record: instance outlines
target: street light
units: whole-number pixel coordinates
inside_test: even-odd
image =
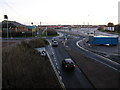
[[[7,38],[8,40],[8,16],[6,15],[4,15],[4,19],[6,19],[7,21]]]
[[[31,22],[32,26],[32,39],[33,37],[33,22]]]

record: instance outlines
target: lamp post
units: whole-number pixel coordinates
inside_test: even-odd
[[[4,15],[4,19],[6,19],[7,21],[7,39],[8,41],[8,16],[6,15]]]
[[[33,22],[31,22],[32,26],[32,39],[33,37]]]
[[[8,42],[8,33],[9,35],[8,31],[8,16],[6,15],[4,15],[4,19],[6,19],[7,21],[7,47],[9,45]]]
[[[48,28],[46,26],[46,38],[47,36],[47,30]]]

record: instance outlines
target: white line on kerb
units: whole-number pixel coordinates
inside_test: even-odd
[[[61,87],[65,90],[66,90],[64,83],[62,81],[62,76],[61,78],[57,72],[57,70],[56,70],[54,65],[48,53],[47,51],[47,53],[48,57],[53,68],[53,70],[54,70],[59,82],[60,82]]]
[[[58,66],[57,62],[56,65],[57,66]]]
[[[59,76],[61,81],[62,81],[62,76]]]
[[[56,57],[53,58],[56,60]]]
[[[57,72],[60,74],[60,71]]]

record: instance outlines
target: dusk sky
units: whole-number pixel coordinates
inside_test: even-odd
[[[36,25],[40,24],[41,21],[42,23],[42,25],[47,24],[52,24],[50,25],[56,24],[54,25],[63,24],[68,24],[72,25],[79,24],[83,24],[87,25],[89,21],[89,24],[99,25],[100,24],[106,24],[109,22],[111,22],[115,24],[118,24],[118,3],[120,0],[0,0],[0,21],[4,20],[4,15],[8,15],[8,19],[12,21],[16,21],[22,23],[22,24],[31,25],[31,22]]]

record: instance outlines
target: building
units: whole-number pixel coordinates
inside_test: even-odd
[[[15,21],[8,21],[4,20],[3,22],[2,20],[2,32],[7,32],[7,22],[8,24],[8,31],[11,32],[27,32],[28,31],[28,27],[27,26],[22,24]]]

